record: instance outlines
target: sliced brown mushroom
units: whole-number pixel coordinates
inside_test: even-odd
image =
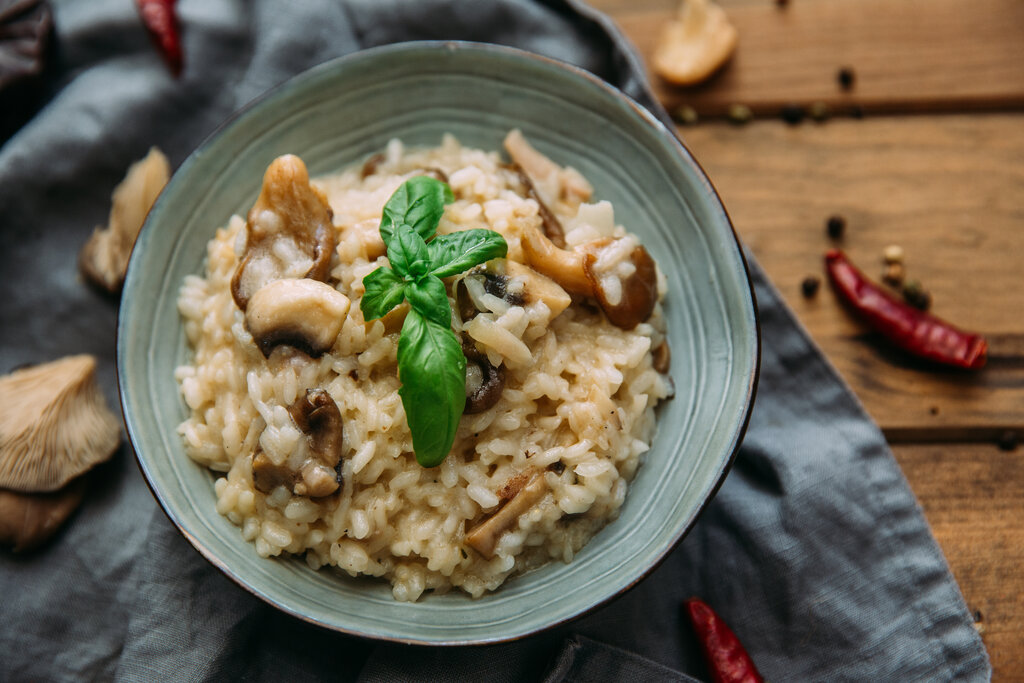
[[[651,315],[657,301],[657,279],[655,262],[643,246],[637,244],[627,257],[633,266],[633,273],[624,279],[613,273],[602,273],[597,271],[598,257],[593,253],[588,253],[584,263],[584,267],[593,289],[593,293],[602,309],[612,324],[622,329],[632,329]],[[614,285],[607,281],[613,280]]]
[[[265,172],[261,193],[247,216],[245,247],[231,282],[232,295],[237,305],[244,311],[253,295],[267,283],[286,278],[306,278],[325,282],[336,243],[331,210],[323,194],[310,184],[307,169],[301,159],[293,155],[284,155],[274,160]]]
[[[114,189],[108,223],[105,228],[97,227],[79,252],[79,265],[83,275],[95,284],[111,293],[117,293],[122,287],[130,255],[139,232],[150,210],[170,178],[170,169],[168,161],[162,152],[154,146],[145,158],[133,164],[120,184]]]
[[[514,163],[519,166],[529,179],[531,185],[550,209],[558,201],[564,201],[571,207],[577,206],[591,197],[593,189],[587,180],[575,169],[560,166],[534,148],[517,128],[508,133],[504,141],[504,147]]]
[[[726,63],[734,51],[738,41],[738,34],[722,8],[710,0],[683,0],[676,17],[665,25],[657,43],[653,59],[654,70],[661,76],[672,83],[683,86],[694,85],[705,80]]]
[[[505,379],[505,374],[503,366],[495,367],[488,360],[486,354],[480,352],[471,340],[464,338],[462,343],[463,351],[467,361],[466,382],[466,400],[464,414],[475,414],[480,413],[494,406],[500,398],[504,387]]]
[[[273,281],[258,290],[252,295],[245,313],[245,324],[262,353],[268,357],[277,345],[290,345],[314,357],[318,357],[332,347],[341,329],[351,304],[349,299],[329,285],[319,281],[308,279],[284,279]]]
[[[0,489],[0,545],[12,546],[13,552],[22,552],[37,547],[51,537],[77,508],[83,499],[86,486],[85,476],[74,479],[58,491],[47,493],[24,493]]]
[[[269,493],[279,486],[285,485],[296,495],[318,498],[332,494],[339,489],[342,481],[340,466],[343,443],[343,420],[337,405],[325,389],[312,389],[288,408],[288,412],[295,424],[305,436],[309,457],[294,467],[290,461],[277,466],[262,450],[254,454],[252,466],[254,486],[263,493]]]
[[[557,247],[562,248],[566,246],[563,227],[557,217],[552,213],[527,174],[518,163],[513,162],[510,167],[512,171],[516,173],[517,177],[524,188],[524,193],[526,197],[534,200],[538,205],[538,214],[541,220],[544,233]]]
[[[95,379],[96,360],[91,356],[80,355],[18,370],[0,379],[0,487],[22,492],[41,492],[58,490],[74,478],[112,456],[120,442],[120,421],[110,410]]]
[[[501,536],[507,531],[513,528],[522,514],[526,512],[543,499],[550,489],[542,472],[534,471],[530,475],[528,481],[515,493],[513,497],[496,512],[479,524],[466,534],[466,543],[487,558],[491,558]]]
[[[522,233],[521,245],[528,265],[551,279],[569,293],[595,298],[611,323],[623,329],[631,329],[651,315],[657,301],[657,271],[655,263],[642,245],[636,245],[627,255],[633,271],[624,278],[616,273],[619,263],[602,264],[600,257],[605,250],[615,248],[617,240],[600,239],[571,250],[559,249],[536,228],[525,228]]]

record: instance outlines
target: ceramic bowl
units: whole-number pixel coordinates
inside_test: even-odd
[[[118,370],[124,417],[141,469],[167,515],[199,552],[234,581],[272,605],[305,620],[351,634],[410,643],[439,644],[489,643],[517,638],[575,618],[627,590],[654,568],[689,530],[725,476],[746,426],[756,385],[759,345],[756,310],[742,253],[723,206],[701,169],[672,133],[644,109],[602,81],[579,69],[517,50],[468,43],[408,43],[360,52],[319,66],[291,80],[236,115],[182,164],[151,212],[134,249],[121,302],[118,335]],[[214,475],[188,458],[176,429],[187,413],[172,371],[189,357],[176,300],[184,276],[202,273],[206,244],[233,213],[243,214],[258,194],[264,169],[278,154],[297,153],[316,176],[358,163],[397,136],[408,146],[435,146],[448,131],[468,146],[499,150],[506,131],[518,127],[540,151],[581,171],[596,186],[595,196],[613,202],[617,221],[638,234],[667,277],[666,316],[676,397],[660,406],[658,432],[617,519],[596,535],[571,563],[554,562],[508,581],[495,592],[475,600],[455,590],[443,595],[426,594],[416,603],[395,602],[388,583],[327,569],[312,571],[301,558],[262,559],[234,525],[215,511]]]

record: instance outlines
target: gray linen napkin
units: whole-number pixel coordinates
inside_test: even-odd
[[[744,445],[727,480],[692,532],[655,572],[630,592],[581,620],[517,642],[489,647],[443,649],[380,644],[328,632],[278,612],[243,591],[202,560],[157,508],[126,447],[92,475],[92,488],[82,509],[46,548],[25,557],[0,552],[0,680],[288,680],[298,677],[350,680],[685,680],[706,676],[679,605],[684,598],[699,594],[729,620],[770,680],[982,680],[989,676],[989,663],[954,580],[884,439],[751,261],[761,315],[764,346],[759,394]],[[111,190],[129,164],[156,143],[176,166],[229,114],[289,76],[323,61],[365,47],[402,40],[456,38],[512,44],[583,66],[623,89],[662,117],[630,46],[607,20],[575,0],[408,0],[282,3],[269,0],[183,0],[179,5],[185,32],[186,72],[178,82],[169,77],[142,30],[130,0],[55,2],[59,60],[45,85],[45,106],[0,148],[0,370],[86,351],[100,358],[99,374],[109,401],[117,405],[113,364],[116,303],[84,286],[75,273],[76,252],[94,225],[104,222]]]

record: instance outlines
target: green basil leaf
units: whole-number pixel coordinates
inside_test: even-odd
[[[384,207],[380,227],[380,233],[385,245],[390,246],[396,226],[404,224],[410,227],[425,241],[430,239],[435,233],[445,205],[455,200],[449,185],[428,176],[416,176],[404,182],[389,199]]]
[[[451,450],[465,403],[465,383],[466,361],[459,342],[450,328],[436,324],[420,315],[416,309],[411,309],[404,322],[398,346],[398,366],[402,386],[399,391],[412,435],[415,456],[420,465],[430,468],[439,465]]]
[[[428,248],[422,237],[407,226],[403,224],[397,226],[390,244],[387,249],[387,256],[392,267],[397,274],[407,279],[418,279],[429,272],[431,264]]]
[[[485,229],[472,229],[438,236],[428,244],[431,264],[431,274],[442,278],[462,272],[476,265],[492,259],[507,256],[507,243],[499,233]]]
[[[414,310],[427,319],[446,328],[451,325],[451,309],[444,284],[437,276],[428,275],[406,285],[405,294]]]
[[[402,302],[405,297],[406,282],[390,268],[380,267],[363,278],[365,292],[361,300],[360,305],[365,320],[369,321],[383,316]]]

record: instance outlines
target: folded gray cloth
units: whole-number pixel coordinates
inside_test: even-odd
[[[751,261],[762,323],[764,348],[759,394],[744,445],[727,480],[692,532],[655,572],[630,592],[576,622],[509,644],[469,648],[429,648],[376,643],[330,632],[289,617],[246,593],[201,559],[157,508],[126,447],[96,471],[84,506],[48,547],[24,557],[0,551],[0,680],[290,680],[297,677],[350,680],[685,680],[707,676],[679,605],[689,595],[701,595],[734,627],[767,679],[783,680],[980,680],[989,677],[989,663],[954,580],[884,439]],[[512,44],[583,66],[617,85],[662,117],[631,47],[607,20],[575,0],[411,0],[283,3],[274,1],[188,0],[181,2],[186,68],[180,81],[169,77],[127,0],[56,3],[57,63],[46,86],[50,101],[0,149],[0,273],[0,371],[73,353],[94,353],[108,400],[117,405],[113,364],[116,302],[84,286],[76,275],[75,255],[94,225],[104,222],[111,189],[130,163],[158,144],[176,166],[225,118],[249,100],[305,68],[360,48],[399,40],[456,38]]]

